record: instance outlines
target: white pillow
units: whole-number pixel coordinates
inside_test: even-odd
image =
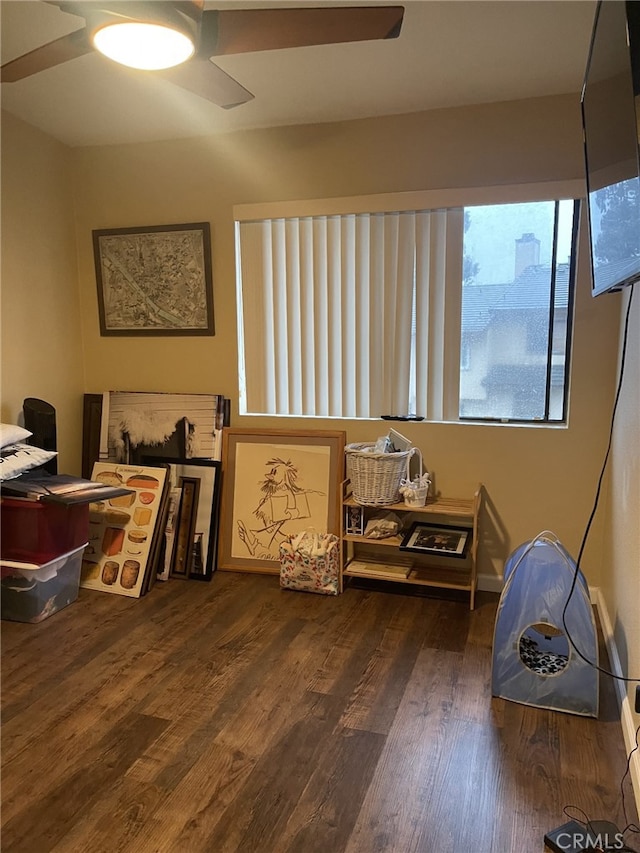
[[[0,424],[0,449],[19,442],[23,442],[33,434],[26,429],[17,425],[7,424]]]
[[[46,463],[58,454],[54,451],[49,451],[23,443],[15,443],[0,449],[0,482],[17,477],[23,473]]]

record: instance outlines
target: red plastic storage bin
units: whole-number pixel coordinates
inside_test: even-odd
[[[2,497],[0,504],[0,555],[1,559],[41,564],[46,563],[83,545],[88,541],[89,525],[89,504],[66,505],[16,498]]]

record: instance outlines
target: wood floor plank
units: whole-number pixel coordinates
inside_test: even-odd
[[[495,712],[495,705],[491,701],[491,688],[493,633],[495,621],[495,604],[485,600],[480,594],[476,608],[470,615],[469,626],[462,655],[462,661],[455,698],[453,714],[457,718],[491,725]]]
[[[75,604],[37,625],[2,622],[2,849],[4,853],[407,853],[542,853],[543,834],[566,820],[563,808],[574,804],[600,819],[638,820],[627,780],[627,816],[621,806],[620,784],[627,765],[612,680],[602,677],[600,717],[596,720],[534,708],[490,697],[490,675],[493,632],[498,596],[482,593],[472,613],[467,600],[351,584],[341,596],[322,596],[281,590],[277,576],[224,572],[205,584],[171,580],[138,600],[84,590]]]
[[[309,689],[323,693],[344,693],[346,683],[349,693],[353,687],[351,672],[360,669],[364,660],[365,664],[380,640],[386,614],[396,606],[393,600],[382,598],[375,593],[366,591],[358,591],[357,598],[352,596],[341,596],[348,604],[349,609],[346,617],[336,627],[330,645],[319,658],[319,666]],[[352,606],[357,602],[357,607]]]
[[[399,705],[414,668],[417,657],[425,640],[424,606],[419,599],[401,599],[394,610],[388,617],[388,626],[373,653],[349,701],[340,723],[347,728],[359,729],[387,734],[393,722]]]
[[[132,850],[153,851],[157,853],[172,853],[177,850],[209,851],[208,840],[226,811],[245,788],[247,780],[255,765],[255,760],[236,750],[231,750],[213,741],[203,747],[203,752],[173,790],[166,793],[161,805],[146,823],[139,835],[138,846]]]
[[[100,739],[102,734],[133,709],[152,715],[160,716],[154,697],[170,694],[174,683],[182,677],[182,665],[196,639],[202,638],[202,627],[211,619],[211,615],[185,620],[183,610],[176,610],[181,628],[154,636],[152,629],[155,610],[149,609],[149,625],[140,624],[136,620],[128,635],[112,638],[112,646],[94,659],[83,670],[70,666],[70,677],[53,692],[39,685],[44,695],[19,717],[13,717],[3,728],[3,810],[8,817],[15,807],[13,780],[19,783],[26,775],[36,794],[45,783],[47,770],[56,754],[60,752],[58,772],[61,777],[73,772],[82,758],[78,752],[66,750],[65,745],[72,739],[88,748]],[[234,619],[234,608],[223,607],[222,632],[227,621]],[[195,702],[195,697],[187,691],[181,692]],[[163,700],[165,710],[171,705]],[[5,696],[10,688],[4,685]],[[179,592],[184,585],[176,584]]]
[[[62,781],[75,775],[86,765],[87,753],[120,725],[127,715],[133,712],[147,692],[159,687],[162,681],[162,671],[149,671],[149,662],[147,658],[131,669],[127,675],[119,674],[115,686],[109,679],[103,686],[105,693],[66,695],[67,704],[63,713],[57,713],[51,718],[44,712],[42,726],[35,725],[33,713],[25,722],[25,729],[20,751],[3,760],[2,775],[2,820],[10,820],[21,807],[26,792],[30,798],[44,797],[52,783],[51,774],[54,766],[57,780]],[[2,738],[2,752],[11,751],[12,740],[15,736],[13,732]],[[34,723],[34,732],[31,738],[29,727]],[[20,725],[16,720],[13,730]]]
[[[310,776],[300,797],[283,816],[280,825],[270,826],[268,838],[273,850],[278,846],[284,853],[324,853],[328,850],[344,850],[354,826],[384,746],[385,737],[375,732],[346,729],[339,726],[330,736],[323,739],[320,753],[312,763]]]
[[[3,849],[19,852],[32,853],[36,850],[50,850],[67,832],[69,826],[93,800],[101,797],[126,769],[139,752],[160,733],[167,721],[138,714],[133,714],[122,722],[121,727],[111,730],[94,749],[87,752],[87,765],[63,782],[53,785],[46,796],[36,804],[46,818],[34,820],[34,804],[25,790],[23,810],[3,825]]]
[[[423,648],[416,661],[414,671],[390,731],[353,832],[345,848],[346,853],[385,851],[389,853],[407,853],[420,849],[417,845],[421,826],[428,816],[428,805],[433,789],[438,786],[437,769],[438,757],[447,744],[448,727],[460,660],[459,653]]]
[[[82,653],[57,680],[35,681],[30,692],[32,700],[25,709],[19,701],[20,713],[14,713],[15,707],[10,698],[11,684],[3,684],[3,694],[6,698],[11,712],[4,723],[3,761],[7,761],[26,748],[31,749],[36,739],[47,741],[52,732],[67,721],[73,726],[79,722],[78,714],[89,714],[88,726],[96,717],[114,712],[117,716],[125,699],[130,700],[132,683],[142,679],[152,679],[158,665],[171,670],[176,661],[183,659],[190,638],[199,633],[198,617],[188,621],[189,628],[179,636],[166,635],[165,629],[155,626],[152,618],[145,622],[137,620],[124,636],[121,631],[113,632],[109,644],[99,643]]]
[[[5,634],[21,637],[20,655],[27,654],[33,661],[33,671],[28,673],[22,667],[12,668],[12,655],[6,650],[7,663],[3,662],[3,681],[10,689],[2,693],[2,711],[4,720],[9,719],[32,705],[35,698],[44,693],[51,687],[57,688],[62,672],[66,678],[73,672],[82,669],[88,661],[97,657],[105,650],[111,651],[113,643],[121,637],[120,619],[126,617],[129,630],[139,621],[142,629],[164,610],[179,607],[178,602],[168,595],[158,595],[145,602],[144,617],[141,610],[135,608],[136,600],[82,589],[76,602],[55,615],[57,621],[50,619],[36,625],[12,623],[13,630]],[[105,611],[104,598],[114,601],[112,611]],[[85,617],[77,629],[75,623],[77,613]],[[49,647],[49,654],[39,654],[44,644]],[[179,600],[182,591],[178,589],[175,597]],[[87,625],[86,613],[91,614]]]
[[[522,778],[519,773],[516,781],[507,760],[502,762],[491,731],[480,724],[464,720],[452,719],[447,731],[447,748],[442,750],[436,771],[438,783],[432,790],[428,819],[423,823],[416,850],[427,850],[432,844],[435,850],[498,850],[494,835],[501,811],[509,811],[513,806],[512,799],[514,789]],[[538,784],[529,800],[539,808]],[[478,820],[478,816],[492,816],[493,820]]]
[[[230,805],[208,839],[206,849],[221,851],[279,849],[278,836],[290,813],[297,803],[325,751],[327,738],[334,730],[340,711],[340,701],[336,697],[316,695],[306,714],[302,718],[282,727],[280,738],[259,758],[238,796]],[[285,764],[289,770],[284,775],[280,769]]]
[[[153,814],[166,797],[165,792],[151,785],[143,786],[133,783],[125,776],[119,776],[102,795],[85,804],[81,812],[56,844],[50,848],[51,853],[70,853],[70,851],[91,851],[91,853],[117,853],[122,850],[135,849],[140,837],[145,831]]]

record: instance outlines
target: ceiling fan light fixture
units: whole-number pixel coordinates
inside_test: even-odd
[[[194,41],[187,34],[171,27],[153,23],[127,21],[107,24],[94,32],[92,38],[94,46],[100,53],[121,64],[140,70],[158,70],[173,67],[186,61],[192,57],[195,51]]]

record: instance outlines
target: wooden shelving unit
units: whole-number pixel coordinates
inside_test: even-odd
[[[400,503],[379,507],[362,506],[353,499],[349,480],[343,484],[341,523],[341,570],[344,578],[363,578],[464,591],[469,594],[470,609],[474,609],[477,584],[477,564],[478,530],[482,488],[482,483],[469,499],[429,498],[425,507],[410,507]],[[471,539],[464,558],[424,554],[400,549],[406,532],[416,520],[437,524],[469,528]],[[370,539],[361,534],[346,532],[345,519],[349,508],[356,508],[363,513],[363,531],[369,519],[388,512],[397,515],[402,521],[402,528],[398,535],[382,539]]]

